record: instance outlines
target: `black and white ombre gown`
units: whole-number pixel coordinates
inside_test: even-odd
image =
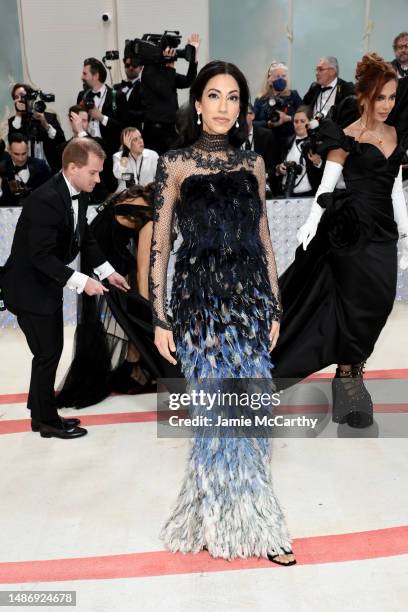
[[[271,323],[280,318],[280,305],[275,261],[268,228],[265,199],[265,173],[263,159],[255,153],[231,148],[225,136],[203,134],[191,147],[168,152],[160,158],[156,179],[157,191],[155,201],[150,287],[154,318],[154,324],[173,331],[177,352],[177,359],[189,384],[198,386],[209,379],[250,379],[271,378],[271,360],[268,348]],[[228,559],[281,553],[291,548],[291,541],[281,509],[272,489],[269,439],[210,436],[193,437],[183,484],[173,510],[164,527],[161,536],[169,550],[195,553],[206,547],[211,555]],[[175,217],[183,241],[177,252],[170,304],[171,320],[166,309],[166,277]]]

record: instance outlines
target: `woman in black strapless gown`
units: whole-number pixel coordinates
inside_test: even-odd
[[[394,104],[397,79],[389,65],[374,54],[364,57],[357,67],[357,99],[363,107],[362,117],[343,132],[339,126],[329,120],[322,121],[319,134],[321,143],[319,153],[327,155],[325,172],[308,220],[299,233],[299,238],[307,248],[298,247],[294,262],[280,278],[283,310],[281,335],[275,351],[275,377],[301,379],[333,363],[338,364],[336,377],[350,380],[334,381],[334,420],[358,427],[372,424],[372,401],[362,382],[362,370],[392,309],[396,293],[397,271],[397,244],[400,234],[403,253],[407,253],[408,218],[402,188],[400,166],[407,144],[406,138],[396,133],[395,129],[383,123]],[[342,169],[346,186],[346,191],[333,191]]]
[[[181,376],[179,369],[169,363],[158,354],[153,339],[152,312],[148,296],[148,272],[153,211],[152,204],[154,184],[145,187],[135,186],[119,194],[99,208],[97,215],[90,225],[99,246],[115,269],[128,279],[131,289],[126,293],[109,286],[109,292],[94,299],[82,294],[78,300],[78,321],[75,337],[73,361],[60,387],[57,399],[58,406],[82,408],[100,402],[113,391],[126,392],[143,392],[154,390],[155,386],[145,382],[158,378],[177,378]],[[80,270],[89,275],[92,271],[83,255]]]

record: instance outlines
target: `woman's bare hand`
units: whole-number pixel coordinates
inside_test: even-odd
[[[269,345],[269,352],[271,352],[275,347],[279,337],[280,329],[280,323],[277,321],[273,321],[269,335],[270,344]]]
[[[171,352],[175,352],[176,348],[173,337],[173,333],[160,327],[155,327],[155,337],[154,342],[160,354],[171,364],[175,365],[178,363],[175,359],[171,354]]]

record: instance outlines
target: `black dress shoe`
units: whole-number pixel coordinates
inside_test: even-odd
[[[60,417],[64,427],[69,429],[70,428],[80,425],[80,419],[76,418],[68,418]],[[41,423],[35,419],[31,419],[31,430],[34,432],[39,432]]]
[[[64,426],[58,427],[42,423],[40,423],[40,429],[39,429],[41,437],[48,438],[54,437],[64,439],[69,439],[81,437],[87,434],[89,432],[85,429],[80,427],[75,426],[68,428]]]

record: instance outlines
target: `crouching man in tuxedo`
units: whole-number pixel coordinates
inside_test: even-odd
[[[111,284],[125,291],[129,289],[127,281],[112,268],[100,251],[87,225],[86,214],[88,195],[98,182],[105,155],[99,144],[90,139],[74,138],[66,147],[63,153],[63,169],[31,194],[26,200],[16,228],[10,256],[0,274],[0,286],[6,308],[17,316],[18,323],[26,337],[28,345],[33,355],[31,378],[27,407],[31,412],[31,426],[33,431],[39,431],[42,437],[75,438],[85,435],[87,430],[79,427],[79,419],[64,419],[59,417],[56,406],[54,388],[56,372],[63,348],[63,290],[65,286],[80,293],[84,291],[90,296],[100,294],[108,290],[102,283],[68,267],[79,252],[86,252],[100,280],[106,279]]]

